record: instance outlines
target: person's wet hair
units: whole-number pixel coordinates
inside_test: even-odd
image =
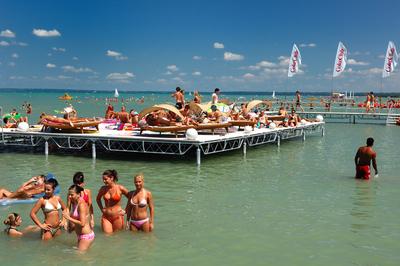
[[[73,186],[72,184],[69,188],[69,190],[73,190],[76,194],[80,194],[84,189],[80,186],[75,184]]]
[[[44,184],[47,185],[51,185],[53,189],[54,190],[58,185],[58,181],[56,179],[52,178],[51,178],[47,180],[46,180]]]
[[[76,172],[73,177],[73,184],[78,185],[82,184],[83,182],[84,184],[84,176],[83,172]]]
[[[214,93],[215,91],[215,93],[220,91],[220,89],[219,88],[215,88]]]
[[[6,226],[7,225],[12,226],[18,218],[19,216],[20,218],[20,215],[16,213],[10,213],[7,217],[3,222]]]
[[[367,138],[367,143],[366,141],[367,145],[368,146],[373,146],[374,142],[374,140],[371,136],[370,138]]]
[[[103,172],[103,176],[106,176],[113,177],[113,178],[115,182],[118,181],[118,175],[117,171],[113,169],[114,170],[109,169]]]

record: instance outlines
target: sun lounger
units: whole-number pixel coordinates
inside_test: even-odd
[[[213,123],[199,124],[196,126],[194,126],[195,129],[199,131],[202,130],[211,130],[211,131],[214,135],[214,130],[220,128],[225,128],[226,130],[226,132],[228,132],[228,128],[232,125],[231,124],[230,122],[226,123]]]
[[[192,126],[180,125],[182,126],[149,126],[141,127],[140,129],[140,133],[141,135],[143,131],[149,131],[161,133],[165,132],[169,132],[174,133],[177,138],[178,133],[181,132],[186,132],[187,129],[192,128],[194,127]]]
[[[257,123],[258,122],[253,121],[243,120],[231,120],[230,122],[232,126],[238,126],[239,128],[242,127],[247,126],[251,126],[254,130],[254,128]]]

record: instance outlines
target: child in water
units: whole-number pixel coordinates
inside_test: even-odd
[[[4,231],[8,236],[13,237],[20,237],[24,235],[25,233],[34,231],[38,231],[40,229],[36,226],[32,225],[27,227],[23,230],[22,231],[18,230],[18,228],[22,223],[22,219],[20,215],[16,213],[10,213],[4,221],[4,224],[8,226],[7,227]]]

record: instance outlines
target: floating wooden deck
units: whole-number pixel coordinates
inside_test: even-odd
[[[391,124],[395,124],[395,121],[400,118],[400,113],[393,113],[389,112],[383,113],[369,113],[363,112],[331,111],[305,111],[303,112],[297,112],[301,117],[310,118],[314,118],[318,115],[322,115],[327,122],[333,122],[331,121],[354,123],[352,124],[361,123],[370,123]]]
[[[324,136],[324,122],[314,122],[295,127],[291,127],[271,129],[264,128],[260,129],[256,128],[250,132],[229,130],[228,134],[224,129],[215,132],[215,134],[200,132],[197,138],[194,140],[187,139],[184,135],[178,135],[167,133],[156,133],[145,130],[140,136],[139,131],[126,131],[104,130],[94,133],[52,133],[36,131],[20,132],[13,129],[2,129],[1,136],[0,145],[7,146],[34,147],[43,147],[45,155],[49,155],[49,144],[55,146],[60,149],[73,150],[81,150],[91,146],[92,152],[92,157],[96,159],[96,150],[102,150],[113,152],[148,153],[153,154],[176,155],[184,155],[195,149],[198,166],[201,161],[201,154],[206,155],[225,152],[233,150],[243,149],[243,153],[246,153],[248,147],[271,143],[280,144],[282,140],[294,138],[300,138],[304,141],[307,135],[319,133]]]

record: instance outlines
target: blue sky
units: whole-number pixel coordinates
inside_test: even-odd
[[[400,46],[400,1],[220,1],[35,1],[0,1],[0,88],[59,88],[109,90],[116,88],[123,90],[172,90],[178,85],[189,91],[196,89],[208,92],[217,86],[226,91],[293,91],[297,89],[309,91],[353,90],[357,92],[373,91],[400,91],[399,68],[388,78],[381,80],[383,64],[388,40]],[[349,52],[349,60],[344,74],[332,80],[332,69],[339,40],[345,44]],[[287,75],[288,60],[294,42],[299,47],[302,57],[301,73],[289,79]]]

